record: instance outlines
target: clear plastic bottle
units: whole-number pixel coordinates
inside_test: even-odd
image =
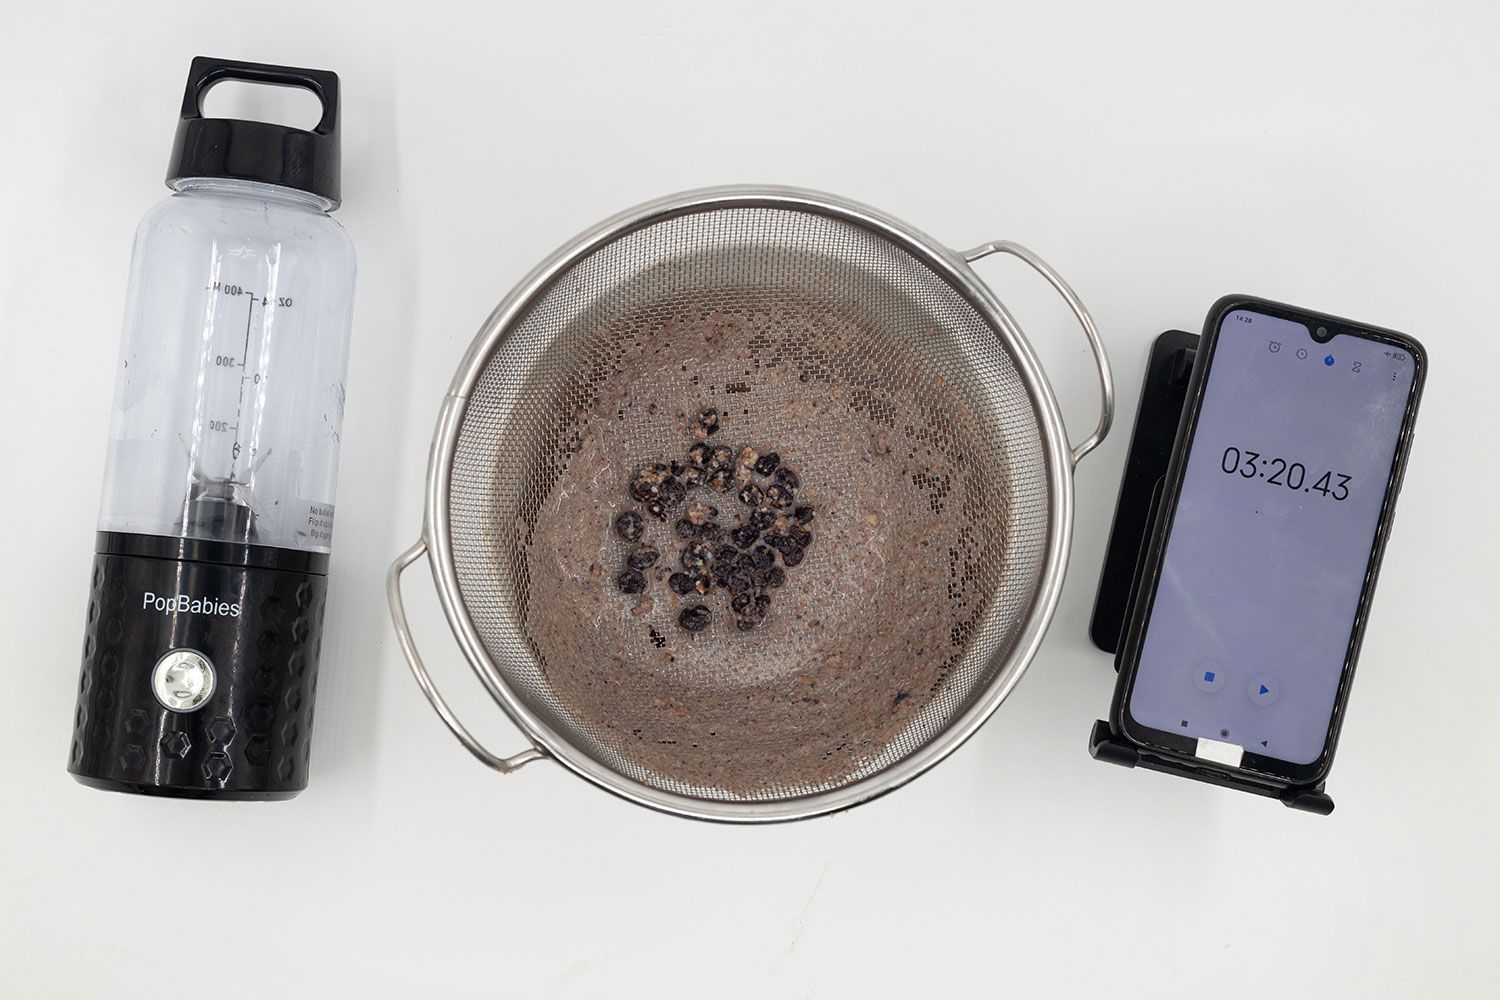
[[[201,798],[286,798],[305,788],[333,515],[355,279],[355,257],[350,239],[328,214],[339,206],[338,78],[333,73],[199,57],[190,70],[167,179],[172,194],[148,213],[136,233],[108,450],[69,770],[85,784],[116,790]],[[203,117],[202,99],[211,86],[224,79],[307,88],[323,103],[322,119],[310,130],[262,122]]]
[[[252,181],[221,178],[181,178],[175,193],[148,212],[136,235],[99,525],[101,531],[217,540],[323,552],[330,550],[355,274],[354,246],[329,214],[329,199],[308,192]]]

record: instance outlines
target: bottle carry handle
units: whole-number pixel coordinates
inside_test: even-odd
[[[223,178],[263,183],[305,191],[327,200],[331,211],[340,204],[339,76],[331,71],[279,66],[200,56],[192,59],[166,180],[176,190],[179,181],[190,178]],[[202,103],[207,91],[219,82],[230,80],[306,89],[319,99],[323,116],[311,130],[268,122],[230,118],[204,117]]]
[[[279,86],[299,87],[310,91],[319,99],[323,115],[311,131],[319,135],[327,136],[335,133],[339,103],[337,74],[327,71],[230,60],[199,56],[192,59],[182,106],[181,119],[187,121],[204,118],[202,107],[203,96],[215,85],[225,80],[235,80]]]

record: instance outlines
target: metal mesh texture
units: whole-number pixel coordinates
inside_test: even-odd
[[[561,273],[497,342],[463,411],[447,493],[452,556],[463,606],[497,673],[533,713],[578,750],[621,775],[658,789],[719,802],[782,800],[834,789],[878,774],[939,736],[995,679],[1031,613],[1046,556],[1051,490],[1038,415],[1002,332],[938,273],[878,232],[809,209],[711,206],[621,234]],[[796,574],[805,605],[754,634],[717,629],[690,638],[674,631],[667,600],[644,615],[610,591],[610,501],[623,485],[605,491],[567,531],[578,537],[577,552],[538,555],[552,515],[583,481],[622,484],[632,468],[661,456],[681,437],[681,412],[711,404],[724,412],[724,441],[773,442],[799,461],[826,530]],[[558,559],[606,566],[592,606],[550,601]],[[818,676],[819,716],[794,715],[796,686],[830,662],[843,664],[837,677]],[[899,528],[907,516],[928,526],[915,556]],[[710,351],[682,332],[713,323],[721,341]],[[922,621],[921,644],[885,627],[891,621]]]

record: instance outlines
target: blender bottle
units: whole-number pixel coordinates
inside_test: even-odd
[[[83,784],[116,790],[190,797],[285,799],[305,787],[330,546],[355,275],[354,246],[330,214],[340,203],[338,77],[328,72],[198,57],[191,65],[167,177],[172,194],[146,214],[135,236],[68,770]],[[322,119],[310,130],[263,122],[203,117],[202,100],[212,85],[227,79],[309,89],[322,103]]]

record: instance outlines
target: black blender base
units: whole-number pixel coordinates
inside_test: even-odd
[[[98,790],[174,798],[254,801],[270,801],[290,799],[299,794],[300,789],[284,791],[266,791],[225,789],[209,790],[171,787],[140,782],[119,781],[92,777],[74,772],[72,776],[81,784]]]
[[[1142,392],[1090,624],[1090,637],[1097,648],[1115,655],[1115,670],[1119,669],[1124,633],[1138,592],[1138,576],[1146,554],[1163,483],[1172,454],[1200,337],[1176,330],[1161,333],[1154,342],[1147,365]],[[1090,733],[1089,752],[1094,759],[1130,768],[1140,767],[1280,800],[1287,807],[1327,816],[1335,805],[1321,783],[1314,786],[1273,786],[1172,758],[1150,754],[1113,732],[1107,720],[1097,720]]]
[[[310,739],[326,584],[325,563],[310,562],[303,554],[240,545],[208,546],[146,536],[101,533],[94,567],[68,770],[84,785],[108,790],[175,797],[266,800],[290,798],[307,786]],[[168,657],[207,663],[213,678],[212,694],[189,710],[174,710],[163,703],[157,665]]]

